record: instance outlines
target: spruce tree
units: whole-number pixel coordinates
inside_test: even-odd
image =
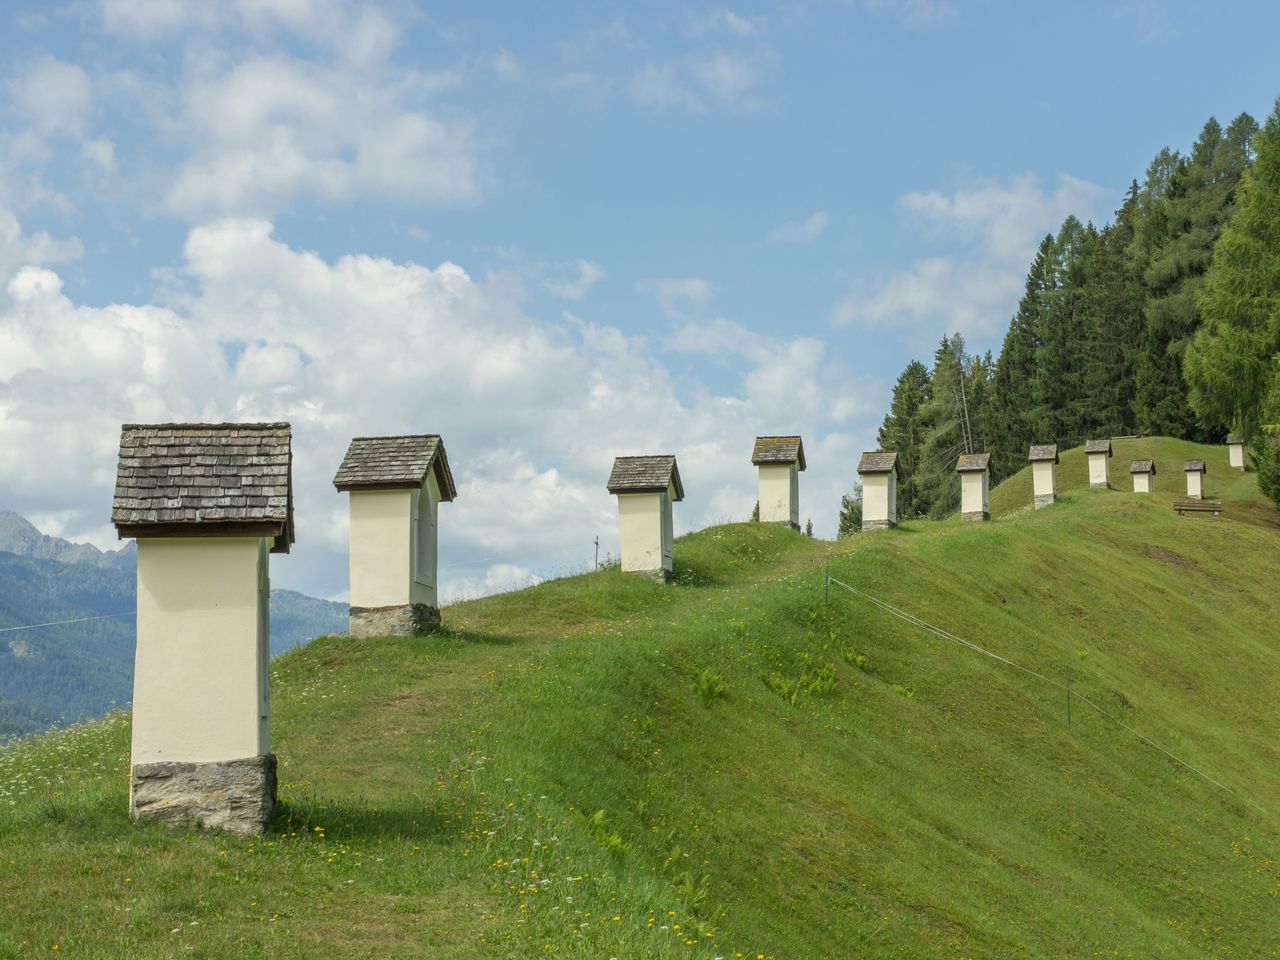
[[[898,452],[899,478],[898,501],[900,517],[915,517],[923,511],[918,492],[918,473],[921,447],[924,439],[924,426],[920,411],[929,396],[930,383],[929,372],[920,362],[912,360],[901,373],[893,389],[890,411],[885,417],[878,434],[878,442],[881,449]]]
[[[1169,170],[1170,152],[1159,154],[1149,173],[1140,235],[1144,280],[1148,289],[1143,342],[1136,373],[1136,411],[1139,422],[1152,432],[1206,440],[1222,431],[1223,423],[1197,425],[1182,374],[1183,356],[1201,321],[1197,298],[1221,229],[1232,212],[1237,186],[1251,158],[1251,146],[1257,123],[1243,113],[1225,133],[1215,119],[1207,122],[1188,157],[1178,157]]]
[[[1134,370],[1143,327],[1145,290],[1133,264],[1131,252],[1138,201],[1138,188],[1135,180],[1113,223],[1104,228],[1088,251],[1083,261],[1084,277],[1080,303],[1082,331],[1080,381],[1082,393],[1078,426],[1084,438],[1126,434],[1135,430],[1134,405],[1135,387]]]
[[[1203,423],[1224,423],[1247,438],[1255,435],[1275,366],[1271,358],[1280,352],[1280,101],[1255,140],[1256,160],[1242,180],[1235,212],[1219,238],[1198,301],[1204,321],[1187,353],[1184,372],[1191,391],[1190,402]]]
[[[922,512],[933,517],[945,516],[956,508],[959,502],[959,484],[953,468],[959,455],[973,450],[972,425],[969,416],[968,384],[966,370],[969,364],[963,338],[959,333],[943,338],[935,353],[934,364],[930,374],[930,393],[920,412],[924,433],[917,476],[917,488]]]
[[[1035,430],[1031,421],[1033,379],[1035,375],[1041,312],[1044,300],[1052,282],[1054,239],[1047,235],[1042,241],[1028,273],[1025,290],[1005,337],[995,367],[990,399],[986,438],[991,454],[992,479],[997,481],[1013,474],[1024,465],[1028,447],[1034,441]]]

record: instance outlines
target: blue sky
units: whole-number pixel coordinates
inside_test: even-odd
[[[276,582],[335,597],[345,590],[345,504],[326,485],[351,434],[441,431],[460,480],[460,497],[441,517],[446,594],[477,593],[581,565],[597,533],[608,550],[617,538],[604,483],[609,460],[619,453],[676,452],[690,494],[676,515],[681,530],[748,513],[754,498],[749,439],[756,433],[803,431],[809,456],[800,509],[828,536],[859,450],[870,447],[894,377],[910,357],[927,358],[939,335],[958,329],[976,349],[997,349],[1036,241],[1069,213],[1104,221],[1161,146],[1186,147],[1209,116],[1266,115],[1280,89],[1272,44],[1280,14],[1267,4],[1041,4],[914,0],[756,5],[507,4],[269,0],[190,5],[173,0],[81,0],[69,3],[6,3],[0,21],[0,442],[21,454],[0,465],[0,500],[61,534],[106,542],[115,434],[122,419],[287,418],[296,425],[300,545],[275,571]]]

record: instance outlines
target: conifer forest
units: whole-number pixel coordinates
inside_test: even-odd
[[[1028,269],[1024,291],[997,357],[971,355],[960,332],[940,341],[929,365],[913,360],[899,375],[878,437],[880,448],[900,452],[899,508],[903,516],[943,516],[955,510],[960,497],[954,462],[964,452],[990,451],[993,482],[1006,478],[1025,465],[1029,444],[1055,442],[1065,449],[1097,436],[1164,435],[1201,442],[1221,442],[1230,433],[1244,437],[1263,492],[1280,502],[1280,102],[1262,125],[1245,112],[1224,127],[1211,117],[1187,151],[1164,148],[1153,158],[1140,182],[1135,178],[1110,223],[1100,226],[1069,216],[1054,235],[1045,235]]]

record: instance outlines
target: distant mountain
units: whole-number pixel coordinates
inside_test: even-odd
[[[13,511],[0,510],[0,551],[31,558],[57,560],[70,563],[83,563],[125,570],[136,569],[136,543],[130,540],[122,549],[104,552],[91,544],[74,542],[44,534],[29,521]]]
[[[122,550],[103,552],[89,544],[78,544],[45,535],[17,513],[0,511],[0,737],[31,733],[61,722],[77,722],[130,702],[135,641],[136,549],[132,543]],[[347,605],[313,598],[294,591],[273,589],[271,596],[271,650],[274,655],[310,641],[317,636],[347,631]]]

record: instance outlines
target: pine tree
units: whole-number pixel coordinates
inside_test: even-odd
[[[1183,356],[1201,321],[1197,298],[1218,237],[1233,208],[1237,186],[1250,161],[1252,140],[1258,126],[1247,114],[1240,115],[1225,134],[1216,120],[1207,121],[1188,158],[1162,151],[1149,171],[1139,234],[1144,279],[1150,295],[1146,305],[1144,337],[1136,373],[1136,412],[1139,422],[1152,432],[1205,440],[1222,431],[1223,423],[1197,425],[1182,374]]]
[[[837,539],[841,539],[861,532],[863,508],[863,492],[862,487],[859,482],[855,487],[853,493],[842,496],[837,531]]]
[[[1097,231],[1090,225],[1086,227],[1075,216],[1068,216],[1052,245],[1047,288],[1042,294],[1037,333],[1038,348],[1031,388],[1031,424],[1036,438],[1033,442],[1070,444],[1083,433],[1082,416],[1082,346],[1084,339],[1082,312],[1084,265],[1099,241]]]
[[[1136,386],[1134,371],[1143,326],[1145,290],[1134,267],[1131,254],[1139,191],[1135,180],[1113,223],[1102,230],[1083,261],[1084,277],[1080,303],[1082,331],[1080,382],[1082,402],[1078,427],[1085,438],[1128,434],[1136,428],[1133,406]]]
[[[879,449],[896,451],[898,455],[899,473],[898,503],[900,516],[911,517],[919,515],[922,511],[918,490],[918,477],[920,452],[924,437],[924,427],[920,412],[929,395],[929,372],[920,362],[912,360],[904,369],[894,386],[889,413],[885,417],[878,434]]]
[[[1256,160],[1242,181],[1234,214],[1219,238],[1198,302],[1205,321],[1187,352],[1184,371],[1191,390],[1190,402],[1203,423],[1224,423],[1248,438],[1255,435],[1274,368],[1272,357],[1280,352],[1280,100],[1256,140]]]
[[[1032,384],[1035,375],[1042,304],[1051,282],[1054,240],[1047,235],[1042,241],[1028,273],[1024,292],[1004,340],[994,371],[987,428],[987,441],[992,457],[992,478],[997,481],[1013,474],[1024,464],[1028,446],[1035,440],[1035,431],[1031,422]]]
[[[934,364],[929,376],[930,388],[929,396],[919,411],[924,433],[917,475],[917,491],[922,513],[938,518],[954,511],[959,504],[959,484],[953,468],[959,455],[974,450],[969,414],[967,370],[970,363],[962,335],[958,334],[943,338],[935,353]]]

